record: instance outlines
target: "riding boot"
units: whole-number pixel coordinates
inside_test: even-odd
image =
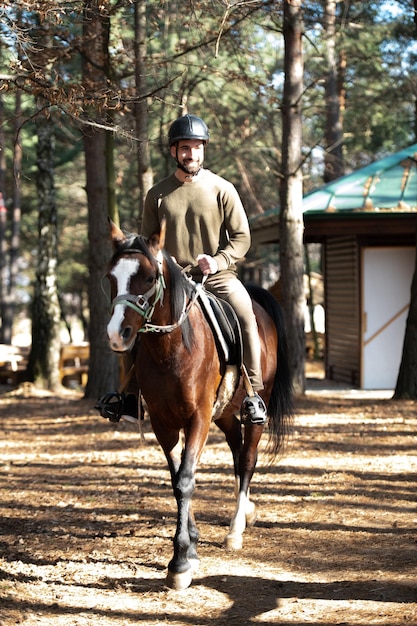
[[[242,403],[240,412],[241,420],[244,425],[251,424],[255,424],[260,425],[266,423],[267,419],[267,408],[262,398],[255,392],[253,396],[246,396]]]

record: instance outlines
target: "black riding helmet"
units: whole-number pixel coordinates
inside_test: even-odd
[[[209,134],[208,127],[202,119],[194,115],[186,114],[173,122],[169,130],[168,137],[170,147],[179,141],[184,139],[201,140],[208,143],[209,139]]]

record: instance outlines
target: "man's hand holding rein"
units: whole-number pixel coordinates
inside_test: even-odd
[[[196,260],[198,264],[200,269],[204,275],[214,274],[218,272],[218,265],[216,260],[212,256],[205,254],[201,254],[197,256]]]

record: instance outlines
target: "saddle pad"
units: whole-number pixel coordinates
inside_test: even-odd
[[[242,344],[240,324],[235,312],[229,303],[216,296],[204,289],[201,289],[199,299],[207,320],[211,326],[216,343],[224,358],[226,363],[241,366],[242,360]]]

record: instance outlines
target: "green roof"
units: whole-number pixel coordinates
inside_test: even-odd
[[[412,212],[417,211],[417,144],[413,144],[407,148],[394,154],[370,164],[305,195],[303,199],[303,213],[374,212],[382,211],[387,212]]]

